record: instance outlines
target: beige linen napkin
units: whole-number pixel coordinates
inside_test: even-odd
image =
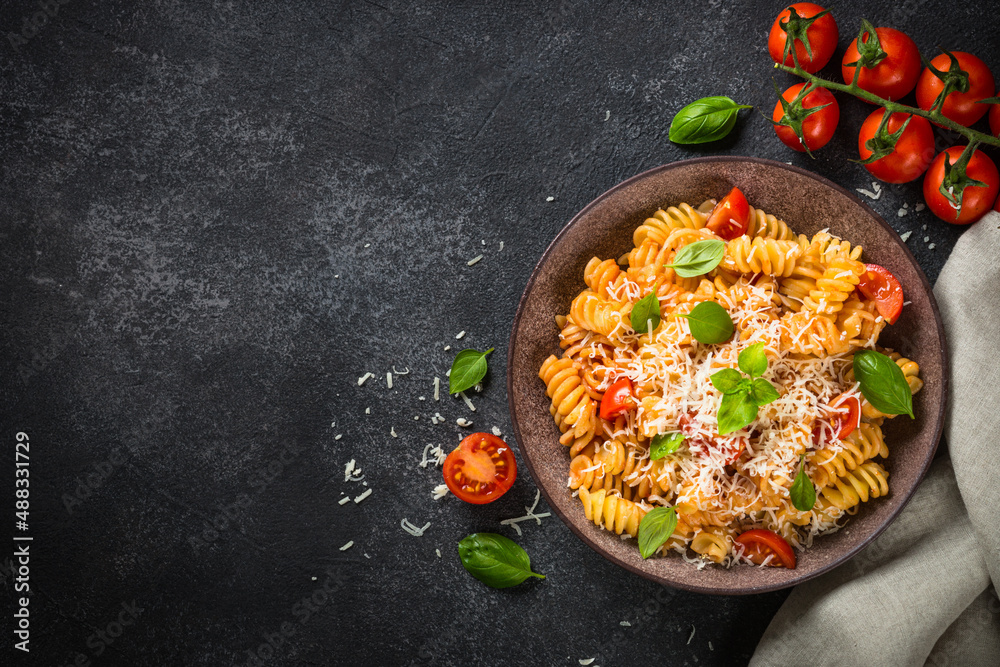
[[[939,458],[897,520],[857,557],[833,571],[794,589],[771,623],[758,646],[750,666],[914,665],[955,666],[1000,665],[1000,603],[992,586],[1000,584],[1000,380],[1000,213],[990,213],[961,236],[934,286],[945,327],[951,363],[950,403],[944,431],[951,458]]]

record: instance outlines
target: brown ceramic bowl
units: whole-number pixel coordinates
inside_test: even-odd
[[[744,157],[707,157],[676,162],[642,173],[609,190],[585,207],[560,232],[542,256],[528,282],[515,317],[509,346],[508,397],[514,432],[527,467],[553,510],[583,541],[611,561],[649,579],[679,588],[710,594],[750,594],[784,588],[809,580],[847,561],[881,533],[904,507],[931,463],[942,431],[948,376],[943,326],[928,280],[899,236],[873,211],[849,191],[803,169],[768,160]],[[865,248],[865,260],[883,265],[899,278],[909,304],[895,325],[886,328],[879,342],[919,362],[925,387],[915,398],[915,421],[904,417],[892,420],[885,429],[891,457],[884,463],[890,474],[890,495],[865,503],[840,531],[817,539],[812,547],[799,553],[796,569],[708,566],[700,571],[674,554],[642,560],[635,540],[625,540],[586,521],[581,503],[566,486],[569,457],[549,412],[549,402],[537,371],[548,354],[560,352],[554,315],[567,313],[573,297],[585,288],[582,271],[590,257],[616,258],[631,249],[632,231],[659,208],[686,202],[696,206],[706,199],[723,197],[734,185],[742,189],[751,204],[786,221],[798,233],[812,234],[824,228]]]

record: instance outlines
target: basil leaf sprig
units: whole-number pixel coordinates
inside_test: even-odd
[[[802,455],[798,474],[796,476],[790,489],[790,496],[794,507],[800,511],[811,511],[815,505],[816,499],[816,492],[814,487],[804,468],[805,464],[805,456]]]
[[[672,268],[679,277],[690,278],[705,274],[717,267],[724,257],[726,246],[724,241],[717,239],[706,239],[689,244],[680,249],[676,254],[673,263],[665,265],[666,268]]]
[[[640,553],[643,559],[649,558],[668,540],[675,530],[678,521],[675,508],[658,507],[646,513],[640,522],[637,536]]]
[[[669,132],[670,141],[680,144],[699,144],[719,140],[728,135],[735,125],[739,110],[752,108],[752,106],[738,104],[727,96],[710,96],[695,101],[682,108],[673,118]]]
[[[889,357],[873,350],[865,350],[855,353],[853,367],[855,379],[859,382],[861,391],[867,401],[878,410],[886,414],[906,414],[913,418],[912,395],[904,374],[897,364]]]
[[[657,460],[676,452],[684,441],[684,433],[676,432],[661,433],[654,436],[651,443],[649,453],[650,460]]]
[[[740,352],[738,359],[740,371],[730,368],[722,369],[709,377],[714,387],[723,393],[718,413],[718,431],[721,436],[743,429],[755,420],[759,408],[772,402],[781,396],[771,383],[759,376],[767,370],[767,360],[763,343],[756,343]]]
[[[714,344],[721,343],[729,339],[734,334],[734,325],[728,311],[716,302],[712,301],[704,301],[693,308],[689,314],[680,316],[687,319],[692,336],[699,342],[707,344]]]
[[[449,393],[454,394],[464,391],[478,384],[485,376],[488,368],[486,356],[492,352],[494,348],[490,348],[484,352],[480,352],[474,349],[467,349],[458,353],[453,362],[449,376]]]
[[[659,326],[661,319],[659,301],[654,291],[649,294],[634,305],[631,312],[631,326],[634,331],[638,333],[651,333]],[[651,324],[652,329],[648,329]]]
[[[465,569],[475,578],[493,588],[505,588],[517,585],[530,577],[545,578],[545,576],[532,571],[529,557],[524,549],[510,539],[496,533],[474,533],[461,540],[458,544],[459,555]]]

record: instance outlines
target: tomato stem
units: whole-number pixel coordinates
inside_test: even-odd
[[[776,63],[775,67],[800,77],[812,83],[816,87],[822,87],[830,90],[847,93],[882,107],[887,111],[887,115],[899,112],[924,118],[958,133],[967,138],[970,144],[979,143],[1000,147],[1000,138],[968,128],[942,115],[939,110],[935,109],[928,111],[885,99],[862,89],[857,85],[859,68],[856,69],[856,75],[852,83],[847,85],[828,80],[807,72],[799,67],[788,66],[781,63]]]

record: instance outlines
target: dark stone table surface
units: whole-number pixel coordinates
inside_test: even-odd
[[[498,520],[521,515],[536,493],[526,471],[502,500],[482,508],[431,496],[441,472],[417,466],[427,443],[450,450],[466,432],[455,419],[471,418],[476,429],[510,431],[504,382],[506,346],[519,295],[544,248],[575,212],[609,187],[648,168],[687,157],[720,154],[754,155],[802,165],[854,191],[873,180],[854,162],[857,129],[871,107],[842,98],[842,132],[813,160],[784,148],[758,111],[744,112],[730,138],[707,146],[681,147],[667,141],[669,121],[683,103],[721,93],[771,112],[773,78],[784,88],[793,79],[773,70],[764,44],[779,4],[771,2],[599,3],[232,2],[24,0],[0,7],[0,258],[4,507],[12,512],[16,433],[30,441],[30,521],[30,588],[30,655],[12,651],[11,614],[6,612],[4,643],[18,665],[573,665],[592,657],[595,665],[728,665],[745,663],[786,593],[722,599],[666,589],[611,565],[579,541],[556,517],[524,525],[520,541],[545,579],[500,592],[486,588],[462,570],[455,543],[471,531],[513,532]],[[835,7],[842,31],[838,58],[863,17],[907,31],[928,54],[938,45],[976,52],[999,71],[996,5],[929,0],[877,3],[844,0]],[[932,281],[961,231],[913,208],[921,199],[919,183],[886,187],[872,206],[902,234]],[[460,347],[493,348],[490,376],[472,414],[458,399],[432,400],[432,379],[444,375]],[[1,553],[5,610],[13,609],[12,547]],[[365,482],[344,482],[345,463],[354,459]],[[428,530],[417,538],[400,529],[404,518]],[[370,498],[340,505],[369,488]]]

